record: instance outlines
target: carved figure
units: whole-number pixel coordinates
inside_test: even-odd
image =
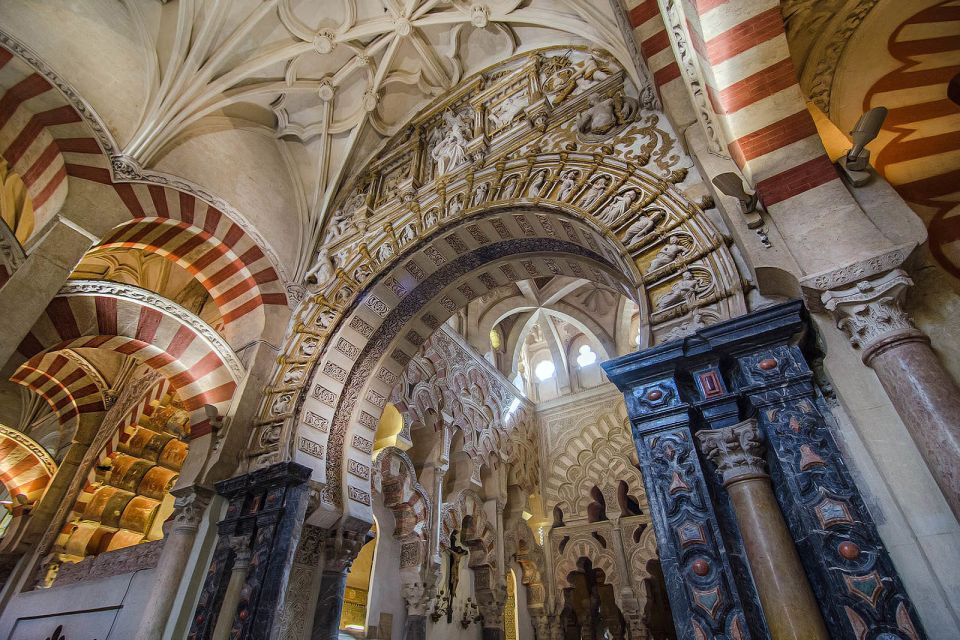
[[[334,278],[335,274],[334,266],[326,246],[321,246],[318,252],[314,266],[307,272],[306,278],[307,282],[324,285]]]
[[[501,129],[510,124],[519,113],[528,105],[525,94],[520,93],[509,96],[492,110],[488,117],[491,122],[497,130]]]
[[[321,329],[325,329],[329,328],[330,324],[333,320],[336,314],[331,308],[324,308],[319,312],[315,321],[316,326]]]
[[[614,197],[612,201],[604,210],[600,216],[600,220],[609,225],[626,213],[632,206],[636,200],[638,195],[636,189],[628,189],[628,190]]]
[[[607,187],[607,178],[604,176],[600,176],[593,181],[591,186],[580,205],[584,208],[588,207],[597,201],[598,198],[603,194]]]
[[[382,245],[379,249],[377,253],[377,261],[383,262],[390,259],[394,254],[394,250],[392,245],[388,242]]]
[[[463,208],[463,194],[458,194],[449,202],[447,209],[447,217],[454,217],[458,215]]]
[[[466,133],[467,128],[460,118],[451,111],[446,111],[442,117],[446,125],[446,129],[441,139],[432,150],[431,156],[437,163],[437,175],[441,176],[451,171],[465,162],[467,141]]]
[[[283,384],[296,384],[303,378],[304,372],[304,368],[300,366],[293,367],[285,372],[282,381]]]
[[[546,179],[546,170],[542,170],[537,172],[527,188],[527,197],[535,198],[539,196],[544,186]]]
[[[664,337],[664,341],[670,341],[691,335],[700,329],[705,328],[707,324],[701,311],[695,309],[692,319],[682,323],[672,328]]]
[[[647,273],[651,273],[662,267],[666,266],[684,254],[686,250],[679,242],[678,236],[670,236],[668,243],[661,248],[648,267]]]
[[[353,279],[357,282],[364,282],[372,273],[371,269],[367,263],[363,263],[356,268],[353,273]]]
[[[315,337],[310,336],[305,338],[300,344],[299,350],[302,357],[312,357],[316,352],[319,345],[319,340]]]
[[[562,201],[566,200],[576,186],[576,181],[579,174],[578,170],[569,170],[563,175],[558,199]]]
[[[489,188],[489,183],[483,182],[478,186],[474,192],[473,197],[471,202],[471,206],[477,206],[483,202],[486,198]]]
[[[501,198],[508,199],[513,197],[517,187],[518,181],[516,175],[511,175],[504,184],[501,190]]]
[[[438,221],[437,210],[432,208],[426,215],[424,219],[424,224],[425,228],[432,227],[436,225]]]
[[[695,299],[696,295],[696,290],[699,285],[699,282],[690,271],[685,271],[682,276],[681,280],[677,281],[671,288],[669,292],[665,294],[657,301],[656,306],[657,312],[674,305],[685,301],[689,303]]]
[[[399,235],[398,239],[401,244],[406,244],[414,240],[417,235],[416,230],[414,224],[411,223],[404,227]]]
[[[605,57],[597,51],[594,51],[584,60],[581,75],[577,78],[576,83],[579,89],[583,90],[595,85],[609,77],[612,72],[611,68]]]
[[[632,120],[636,112],[636,107],[634,102],[620,98],[609,97],[605,98],[594,93],[589,100],[591,106],[577,116],[577,128],[580,133],[600,136],[608,134],[616,127]]]

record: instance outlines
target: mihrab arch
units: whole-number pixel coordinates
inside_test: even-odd
[[[533,56],[513,58],[428,107],[361,172],[327,226],[328,233],[310,275],[317,285],[297,310],[292,333],[264,399],[250,451],[254,468],[291,458],[312,468],[312,478],[324,485],[315,523],[329,525],[343,514],[370,523],[370,458],[373,434],[385,404],[408,361],[437,327],[471,300],[502,284],[524,278],[561,275],[590,280],[635,300],[641,315],[640,345],[645,347],[696,323],[682,323],[694,309],[703,309],[702,317],[724,319],[745,313],[741,278],[722,235],[680,188],[691,170],[682,166],[675,138],[657,114],[627,108],[635,91],[619,71],[596,82],[582,84],[559,99],[541,77],[560,52],[546,49]],[[514,90],[522,75],[531,99],[543,100],[542,109],[492,132],[486,125],[483,99]],[[453,129],[470,129],[463,160],[442,172],[431,160],[441,139]],[[615,126],[605,134],[593,132],[581,115],[590,111],[594,96],[617,105]],[[463,114],[474,114],[472,128]],[[590,57],[577,50],[571,57]],[[478,94],[476,82],[488,89]]]

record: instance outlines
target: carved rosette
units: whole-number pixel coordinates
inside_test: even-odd
[[[853,347],[861,350],[863,361],[867,364],[881,351],[903,341],[922,339],[923,335],[914,325],[902,307],[903,299],[907,288],[914,284],[903,270],[896,269],[874,279],[865,279],[848,288],[827,291],[822,296],[823,303],[837,321],[837,326],[847,334]]]
[[[731,426],[719,429],[705,430],[698,432],[696,436],[700,443],[700,448],[703,453],[717,468],[725,487],[735,482],[750,479],[767,477],[763,455],[765,450],[761,442],[756,419],[749,419]]]

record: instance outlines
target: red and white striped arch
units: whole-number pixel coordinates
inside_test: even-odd
[[[227,325],[259,311],[262,326],[263,305],[287,305],[287,296],[277,263],[264,248],[263,242],[221,210],[190,194],[168,187],[135,183],[114,182],[110,159],[104,152],[88,124],[60,92],[29,64],[0,46],[0,153],[23,179],[33,202],[39,226],[62,208],[68,196],[69,178],[91,182],[103,187],[94,190],[93,196],[102,200],[103,211],[128,213],[131,220],[112,231],[106,241],[122,244],[144,233],[152,240],[143,247],[161,253],[192,272],[218,302]]]
[[[811,189],[840,179],[825,151],[799,85],[789,52],[778,0],[680,0],[676,7],[689,35],[689,44],[703,80],[710,108],[717,116],[717,133],[729,154],[759,192],[765,205],[772,206]],[[624,0],[635,36],[665,100],[685,82],[663,18],[658,0]]]
[[[22,178],[32,201],[37,222],[35,231],[58,211],[65,201],[68,189],[66,168],[62,150],[84,142],[77,141],[87,136],[79,116],[40,74],[36,73],[24,62],[5,49],[0,48],[0,89],[0,117],[0,154],[7,161],[9,168]],[[99,152],[99,148],[94,141],[93,147]]]
[[[191,436],[196,437],[209,432],[210,424],[203,409],[206,404],[214,405],[222,416],[226,412],[244,370],[228,345],[201,322],[187,320],[192,314],[176,307],[163,310],[145,302],[118,295],[61,293],[51,301],[44,313],[21,343],[18,351],[28,361],[20,368],[39,369],[46,353],[69,348],[101,348],[132,356],[162,374],[178,394],[186,410],[191,411]],[[149,292],[137,290],[138,297]]]
[[[37,443],[24,434],[4,425],[0,424],[0,481],[13,499],[12,512],[15,518],[23,513],[24,504],[33,504],[41,498],[57,470],[57,465],[47,452]]]
[[[63,428],[68,428],[75,419],[87,414],[100,415],[105,411],[102,389],[78,363],[61,352],[46,352],[34,366],[21,365],[10,379],[30,389],[45,399],[55,414]]]

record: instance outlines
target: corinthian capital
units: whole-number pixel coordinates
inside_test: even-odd
[[[200,522],[214,495],[213,490],[197,485],[172,490],[171,494],[175,496],[173,526],[175,530],[186,531],[196,531],[199,527]]]
[[[884,348],[901,341],[922,338],[922,333],[915,327],[901,305],[906,291],[914,283],[903,270],[896,269],[878,277],[861,280],[851,287],[827,291],[822,294],[823,303],[837,321],[837,326],[847,334],[853,347],[861,350],[864,362],[868,364],[871,359]]]
[[[709,460],[717,467],[725,486],[737,481],[766,476],[763,446],[760,441],[760,437],[756,419],[750,419],[728,427],[699,431],[696,435],[700,443],[700,449]]]

